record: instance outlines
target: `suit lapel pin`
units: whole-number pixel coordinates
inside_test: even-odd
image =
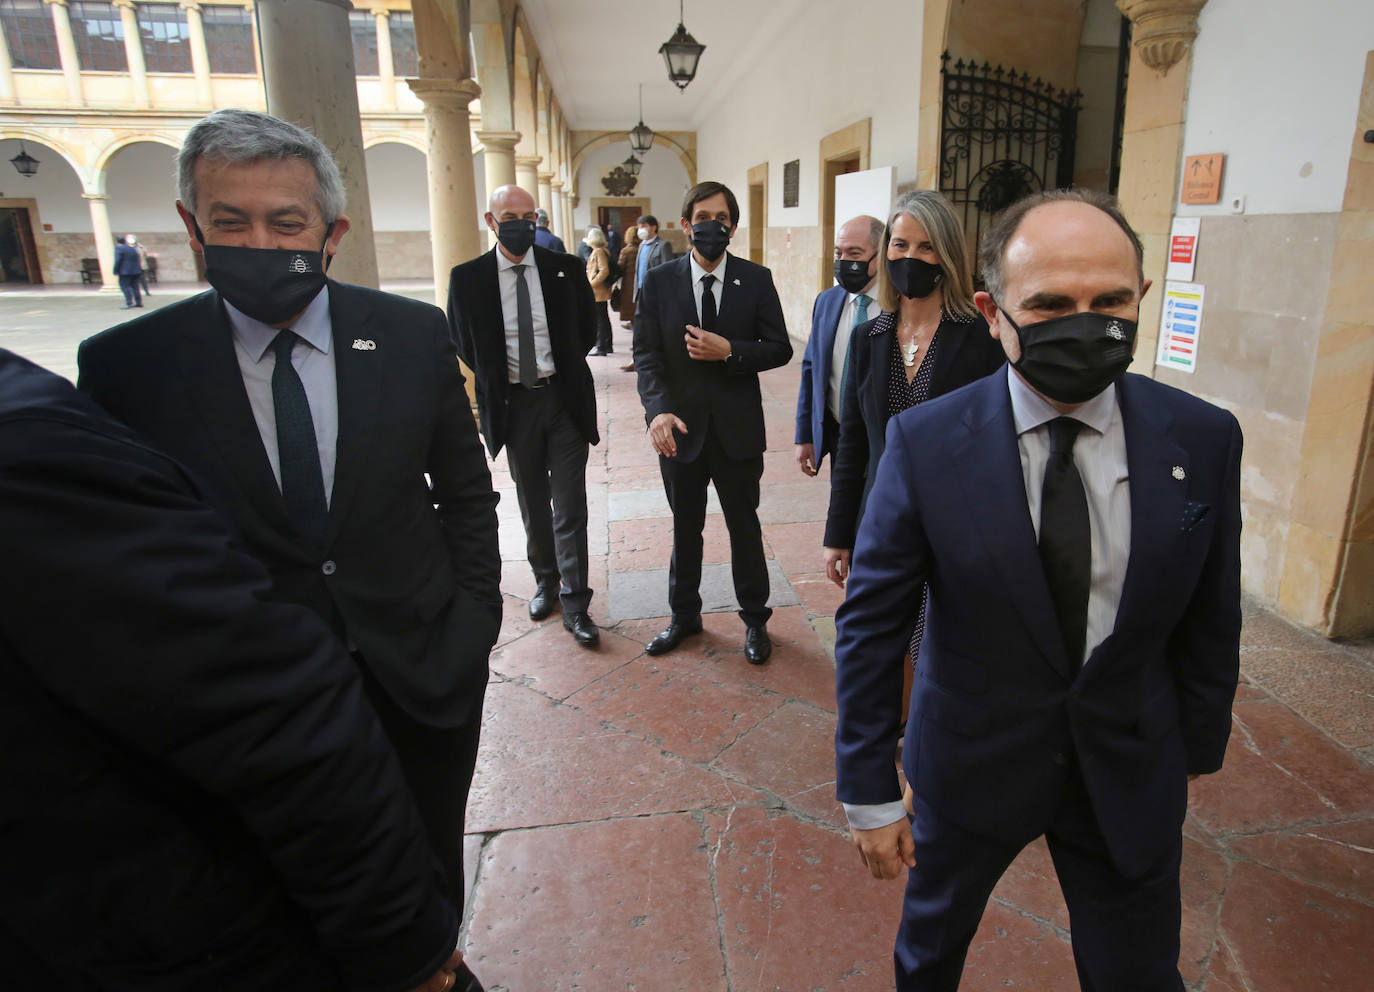
[[[1186,475],[1184,468],[1181,466],[1175,465],[1172,470],[1172,475],[1175,480],[1181,481],[1185,479]]]
[[[351,349],[363,351],[376,351],[376,345],[374,341],[369,339],[364,339],[358,338],[353,341]]]
[[[741,286],[740,280],[736,277],[733,281],[733,285],[737,286]]]
[[[565,272],[561,270],[557,272],[557,278],[565,278]]]

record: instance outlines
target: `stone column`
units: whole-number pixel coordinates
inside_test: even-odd
[[[385,110],[394,111],[396,107],[396,84],[393,57],[389,27],[390,10],[382,8],[375,11],[375,22],[377,37],[378,67],[381,95],[380,93],[381,107]]]
[[[443,306],[451,268],[478,255],[483,250],[479,240],[470,127],[469,103],[480,95],[480,88],[474,80],[422,79],[407,80],[410,90],[422,101],[426,123],[432,250],[436,301]]]
[[[100,265],[102,280],[101,293],[120,292],[118,278],[113,271],[115,263],[114,241],[108,215],[106,194],[82,193],[83,197],[89,201],[96,251]]]
[[[66,82],[70,102],[78,107],[84,105],[80,66],[74,43],[67,4],[67,0],[47,0],[51,8],[60,58],[60,63]]]
[[[181,5],[186,12],[190,49],[198,106],[209,108],[215,106],[210,76],[208,53],[200,5],[198,0],[182,0]]]
[[[122,24],[127,63],[132,83],[132,94],[135,105],[140,108],[150,107],[150,99],[145,60],[134,2],[134,0],[115,0],[115,5],[119,10]]]
[[[350,0],[258,0],[257,9],[267,107],[269,113],[312,130],[333,153],[347,191],[346,212],[352,226],[331,266],[330,275],[342,281],[377,287],[378,273],[348,15]],[[303,57],[302,39],[308,39],[313,57]]]
[[[542,156],[515,156],[516,184],[537,199],[538,187],[538,166],[542,161]]]
[[[579,195],[574,191],[564,198],[565,228],[566,232],[563,236],[566,244],[570,245],[578,239],[575,235],[576,230],[574,222],[574,209],[579,200]]]
[[[563,182],[555,179],[550,184],[552,206],[549,209],[551,225],[555,234],[561,238],[565,238],[565,227],[563,217]]]
[[[552,201],[551,184],[553,177],[552,173],[540,171],[537,175],[538,186],[537,195],[538,205],[546,211],[552,212]]]
[[[517,182],[516,162],[514,152],[520,137],[519,132],[509,131],[495,131],[479,130],[474,134],[484,147],[484,160],[486,184],[488,197],[496,189],[504,185],[511,185]]]
[[[4,36],[3,25],[0,25],[0,102],[7,103],[12,103],[16,100],[11,61],[6,40]]]

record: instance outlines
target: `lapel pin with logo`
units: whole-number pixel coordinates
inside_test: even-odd
[[[1172,477],[1176,480],[1181,481],[1185,479],[1186,475],[1184,467],[1175,465],[1172,470]]]
[[[561,271],[557,271],[557,277],[560,278],[565,278],[565,272]]]
[[[369,339],[355,339],[352,344],[353,350],[368,351],[376,351],[376,345],[374,341]]]
[[[741,286],[740,280],[736,277],[733,281],[733,285],[737,286]]]

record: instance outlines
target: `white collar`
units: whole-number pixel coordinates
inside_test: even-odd
[[[327,284],[313,299],[290,329],[322,353],[329,355],[332,343],[332,330],[329,318],[329,295]],[[278,335],[280,330],[247,315],[223,300],[230,321],[232,333],[255,363],[259,362]]]
[[[1074,408],[1069,414],[1062,414],[1028,385],[1008,363],[1006,372],[1014,422],[1018,437],[1023,434],[1061,416],[1070,416],[1096,431],[1100,435],[1105,434],[1117,409],[1116,386],[1113,382],[1095,396]]]

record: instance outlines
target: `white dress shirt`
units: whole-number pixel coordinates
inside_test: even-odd
[[[296,342],[290,359],[302,382],[310,409],[321,466],[326,506],[331,502],[335,470],[338,429],[338,402],[335,357],[332,353],[332,328],[329,311],[328,290],[326,285],[306,308],[291,329],[306,343]],[[271,381],[277,359],[271,345],[281,331],[244,314],[225,301],[235,352],[252,412],[279,489],[281,484],[280,461]]]
[[[1085,425],[1074,442],[1073,457],[1085,489],[1091,534],[1091,571],[1084,663],[1113,630],[1129,557],[1131,522],[1127,458],[1124,429],[1114,383],[1070,414]],[[1062,415],[1008,367],[1006,373],[1028,506],[1038,543],[1040,526],[1042,486],[1050,449],[1049,422]],[[875,829],[894,823],[907,815],[901,801],[881,804],[843,804],[848,822],[855,829]]]
[[[539,377],[552,376],[555,371],[541,281],[532,250],[527,252],[521,262],[511,262],[499,248],[495,251],[498,269],[498,281],[503,317],[508,365],[508,382],[516,383],[520,382],[518,311],[516,282],[519,277],[515,271],[517,265],[525,265],[525,281],[529,291],[534,339],[535,358]]]
[[[704,288],[701,281],[703,277],[709,274],[715,277],[711,290],[716,303],[717,316],[721,313],[721,308],[726,272],[730,257],[728,251],[722,258],[713,271],[709,272],[698,263],[695,253],[688,254],[693,283],[693,294],[697,315],[697,326],[701,326],[701,307]],[[715,334],[716,328],[705,328]]]
[[[857,293],[847,293],[845,302],[840,313],[832,346],[832,357],[827,394],[827,405],[836,422],[841,419],[842,381],[843,372],[857,312]],[[876,277],[860,292],[869,298],[867,320],[876,317],[880,311],[874,294],[876,283]]]

